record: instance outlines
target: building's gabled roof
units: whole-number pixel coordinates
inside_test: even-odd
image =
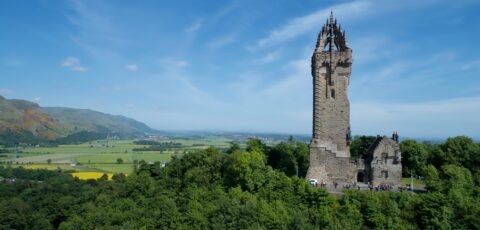
[[[374,141],[370,146],[367,152],[369,153],[373,153],[373,152],[384,138],[388,138],[385,136],[381,136],[377,135],[376,139]]]
[[[370,162],[372,160],[373,156],[373,154],[375,150],[384,139],[389,139],[385,136],[383,136],[377,135],[376,139],[374,141],[370,146],[367,151],[367,156],[365,160],[368,162]]]

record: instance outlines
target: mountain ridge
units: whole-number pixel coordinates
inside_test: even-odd
[[[30,101],[18,99],[7,99],[0,95],[0,133],[30,133],[37,138],[45,140],[54,140],[66,137],[73,134],[81,132],[92,132],[110,135],[129,136],[134,136],[151,134],[155,134],[159,132],[143,123],[131,118],[121,115],[113,115],[89,109],[80,109],[65,107],[42,107],[38,104]]]

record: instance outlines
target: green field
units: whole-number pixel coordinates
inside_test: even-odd
[[[133,171],[134,163],[139,161],[154,162],[168,162],[173,155],[181,156],[187,152],[203,149],[213,146],[220,149],[228,148],[232,140],[221,137],[206,138],[197,139],[187,139],[175,138],[162,140],[158,142],[170,142],[181,143],[182,147],[171,148],[161,151],[131,151],[135,148],[143,148],[147,146],[134,144],[132,140],[101,140],[73,145],[60,145],[57,147],[25,147],[11,148],[9,153],[1,153],[0,162],[5,163],[9,162],[12,166],[17,167],[21,166],[34,169],[39,168],[45,168],[51,170],[55,170],[59,169],[83,172],[130,173]],[[124,162],[116,163],[119,158]]]
[[[413,178],[413,184],[414,188],[425,188],[425,182],[422,180],[418,180],[420,179]],[[404,185],[409,184],[412,182],[411,178],[402,178],[402,182]]]

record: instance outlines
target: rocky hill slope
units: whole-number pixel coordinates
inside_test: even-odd
[[[79,109],[56,107],[41,107],[37,104],[26,100],[8,99],[0,96],[0,134],[7,132],[10,133],[26,133],[45,140],[53,140],[61,138],[77,133],[86,131],[111,135],[141,135],[157,133],[157,131],[140,122],[133,119],[122,116],[108,114],[86,109]]]

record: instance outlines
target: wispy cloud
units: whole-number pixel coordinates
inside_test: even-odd
[[[354,54],[355,64],[360,65],[368,63],[372,63],[381,60],[387,60],[393,56],[397,56],[403,53],[411,47],[403,41],[394,41],[394,39],[390,38],[383,34],[370,34],[367,36],[365,36],[349,41],[349,46],[354,50]]]
[[[67,68],[68,68],[74,71],[79,72],[85,72],[87,69],[85,67],[81,66],[80,61],[78,58],[70,56],[71,57],[67,57],[65,60],[61,61],[61,66]]]
[[[181,61],[177,61],[176,64],[177,67],[182,68],[187,67],[190,63],[188,61],[184,60],[179,60]]]
[[[236,41],[236,35],[232,34],[230,34],[225,36],[217,38],[208,43],[208,47],[212,49],[217,49],[230,44]]]
[[[113,59],[118,57],[118,54],[115,48],[116,45],[123,46],[130,44],[129,40],[125,38],[128,37],[121,31],[123,27],[115,24],[116,21],[111,18],[113,16],[106,9],[110,9],[106,2],[96,1],[89,1],[71,0],[69,5],[72,13],[65,15],[68,20],[76,28],[75,33],[70,34],[70,38],[75,44],[94,57],[101,59]]]
[[[276,130],[277,132],[300,133],[304,133],[309,129],[311,121],[311,98],[312,90],[310,72],[310,61],[308,57],[298,59],[293,59],[289,61],[275,73],[256,72],[251,70],[239,74],[236,81],[226,86],[229,96],[227,105],[235,105],[230,115],[231,118],[240,121],[244,121],[251,117],[251,124],[245,124],[244,127],[250,127],[255,124],[255,130]],[[264,119],[270,121],[258,123],[252,120],[261,120]],[[240,108],[253,108],[246,111]],[[242,126],[233,126],[238,129]],[[282,123],[281,128],[278,124]]]
[[[232,1],[232,2],[226,5],[220,9],[215,13],[213,15],[210,19],[209,21],[214,24],[231,14],[232,14],[232,12],[238,9],[240,5],[238,1]]]
[[[182,69],[183,68],[189,65],[189,62],[186,60],[181,59],[173,57],[165,57],[158,60],[160,66],[165,73],[177,73],[181,71]]]
[[[344,21],[357,18],[361,16],[371,7],[371,3],[367,1],[355,1],[347,3],[332,6],[326,9],[322,9],[310,14],[292,19],[282,26],[270,32],[268,36],[257,41],[256,46],[260,48],[265,47],[274,46],[290,40],[306,33],[319,29],[319,22],[322,22],[326,20],[330,14],[331,10],[335,11],[337,17],[341,18]]]
[[[474,69],[480,67],[480,60],[474,60],[469,62],[468,62],[462,66],[462,70],[466,71],[469,70]]]
[[[266,54],[262,57],[257,59],[254,59],[254,63],[261,64],[266,64],[271,63],[275,61],[279,58],[281,57],[282,53],[282,49],[277,49],[277,50],[270,52]]]
[[[189,27],[188,26],[185,30],[186,33],[190,33],[191,34],[196,32],[200,29],[202,28],[204,20],[202,19],[204,18],[200,18],[200,19],[195,20],[193,24],[192,23]]]
[[[265,92],[272,97],[280,97],[287,98],[292,95],[297,93],[304,92],[311,87],[311,81],[309,81],[310,69],[310,59],[297,59],[289,62],[287,66],[290,72],[287,76],[268,87]]]
[[[193,83],[191,76],[189,75],[186,67],[191,63],[185,60],[181,60],[169,57],[170,58],[164,58],[160,60],[160,64],[163,70],[162,77],[164,78],[163,81],[170,82],[165,84],[171,84],[175,85],[176,91],[175,93],[179,93],[178,97],[184,99],[178,99],[188,101],[185,103],[191,103],[190,106],[197,105],[202,105],[207,106],[211,104],[216,103],[216,101],[208,92],[204,90],[199,86]]]
[[[307,33],[316,32],[320,29],[321,24],[327,19],[332,11],[334,12],[334,16],[339,19],[342,23],[348,23],[360,20],[364,20],[374,15],[383,14],[404,9],[405,8],[417,8],[429,6],[440,1],[428,0],[423,1],[411,0],[398,1],[392,0],[384,0],[380,1],[374,0],[358,0],[330,6],[329,7],[320,9],[312,13],[294,18],[289,20],[284,24],[273,30],[265,37],[258,40],[255,45],[247,48],[251,49],[269,47],[275,46],[291,40]]]
[[[106,33],[113,33],[113,27],[110,20],[103,15],[99,14],[98,12],[87,5],[84,1],[76,0],[70,0],[70,7],[74,13],[73,15],[67,15],[67,17],[71,23],[82,29],[86,31],[93,31],[102,32],[102,34],[96,34],[97,36],[101,36]]]
[[[138,67],[136,64],[129,64],[125,66],[127,70],[131,71],[132,72],[138,71],[139,68]]]

